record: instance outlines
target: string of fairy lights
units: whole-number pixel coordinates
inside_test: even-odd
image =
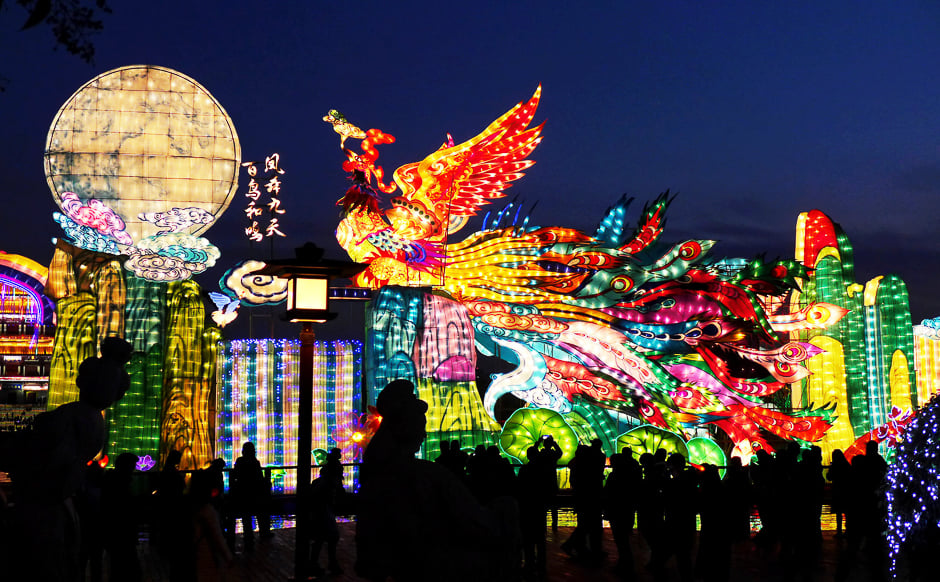
[[[250,441],[255,444],[256,455],[262,465],[281,467],[295,465],[297,461],[297,438],[300,344],[297,340],[256,339],[224,341],[218,355],[216,413],[216,456],[224,459],[230,467],[239,455],[244,442]],[[357,460],[357,451],[348,442],[340,442],[337,435],[351,415],[357,416],[362,408],[362,345],[357,341],[315,342],[313,365],[314,388],[311,449],[325,451],[335,447],[343,449],[343,461],[349,463]],[[291,470],[277,470],[272,475],[272,487],[275,492],[290,493],[296,488],[296,476]],[[348,471],[347,486],[354,486],[355,471]]]
[[[935,396],[919,412],[905,433],[898,447],[894,462],[890,467],[887,476],[887,535],[891,575],[898,580],[903,559],[929,549],[930,540],[935,540],[940,519],[940,439],[940,397]]]

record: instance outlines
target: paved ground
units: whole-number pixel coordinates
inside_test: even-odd
[[[780,557],[779,550],[770,552],[758,550],[753,542],[742,542],[733,548],[731,582],[802,580],[826,581],[834,579],[838,563],[845,547],[844,542],[829,531],[823,534],[822,552],[818,561],[802,574]],[[293,528],[276,529],[273,538],[258,542],[253,552],[240,552],[242,535],[238,535],[239,550],[234,563],[227,573],[225,582],[281,582],[292,578],[294,534]],[[612,570],[612,558],[616,555],[609,529],[605,529],[605,545],[610,557],[605,563],[594,566],[583,564],[569,557],[561,550],[560,545],[570,534],[573,528],[569,526],[561,526],[556,533],[549,530],[549,542],[548,581],[603,582],[621,580]],[[353,574],[354,553],[353,540],[355,523],[341,523],[340,561],[345,573],[337,576],[323,576],[323,580],[339,582],[363,582]],[[166,567],[144,541],[139,547],[146,582],[161,582],[168,580]],[[857,558],[846,563],[851,564],[844,579],[852,582],[882,579],[870,571],[869,552],[861,552]],[[654,577],[641,566],[648,561],[649,554],[643,541],[635,534],[632,544],[637,555],[637,581],[652,581]],[[664,579],[670,581],[680,579],[674,565],[670,563]]]

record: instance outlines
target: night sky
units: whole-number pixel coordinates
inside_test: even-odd
[[[935,2],[489,2],[455,3],[366,2],[306,3],[131,1],[111,0],[92,66],[55,47],[47,26],[19,32],[26,13],[9,1],[0,14],[0,75],[8,79],[6,93],[0,93],[0,183],[6,204],[0,216],[0,249],[50,263],[53,238],[63,235],[51,216],[57,209],[44,178],[42,156],[48,129],[60,106],[85,82],[110,69],[133,64],[164,65],[194,78],[216,97],[234,121],[245,160],[261,160],[273,151],[282,155],[285,239],[278,239],[273,255],[283,258],[308,239],[326,248],[331,258],[346,258],[332,235],[340,216],[335,202],[347,188],[338,136],[320,118],[334,107],[363,129],[378,128],[397,137],[397,143],[380,148],[379,162],[389,175],[397,166],[424,158],[452,134],[458,143],[471,137],[542,84],[544,94],[534,123],[545,121],[544,140],[531,157],[538,162],[507,193],[533,209],[530,224],[571,226],[592,231],[605,209],[625,193],[635,197],[633,219],[645,203],[667,188],[679,194],[671,207],[664,240],[717,239],[714,256],[792,258],[798,213],[819,208],[844,228],[854,246],[857,281],[894,272],[908,283],[914,322],[940,314],[940,240],[936,235],[940,206],[940,8]],[[224,270],[250,254],[269,256],[271,249],[248,246],[242,186],[225,214],[204,236],[222,249],[222,260],[196,280],[212,291]]]

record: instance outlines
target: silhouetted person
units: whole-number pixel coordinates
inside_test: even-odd
[[[569,476],[569,482],[572,492],[577,521],[575,529],[565,542],[561,543],[561,549],[571,556],[585,557],[587,553],[587,537],[586,532],[587,528],[586,521],[581,515],[583,511],[583,505],[581,501],[584,495],[584,487],[581,483],[588,479],[584,474],[588,472],[589,456],[588,447],[581,442],[577,447],[574,455],[568,464]]]
[[[666,450],[662,448],[658,448],[653,454],[654,459],[655,463],[665,467],[669,454]]]
[[[471,486],[471,490],[481,503],[486,504],[499,497],[511,496],[515,495],[515,473],[507,458],[502,457],[497,446],[493,445],[475,453],[474,460],[468,472],[468,481]]]
[[[130,358],[131,346],[121,338],[108,337],[101,344],[102,357],[87,357],[79,366],[76,384],[79,389],[79,399],[37,416],[32,429],[18,433],[11,455],[0,455],[0,469],[9,472],[13,481],[15,506],[11,512],[13,548],[9,551],[14,563],[4,565],[4,581],[29,580],[33,582],[77,580],[80,575],[80,524],[76,514],[75,496],[82,487],[88,465],[102,449],[107,439],[107,431],[102,412],[123,396],[129,386],[129,376],[123,367]]]
[[[800,472],[807,483],[810,496],[810,503],[808,521],[809,532],[817,543],[822,541],[821,517],[824,498],[825,481],[822,464],[822,451],[820,447],[814,445],[808,450],[803,451],[801,462]]]
[[[520,509],[520,520],[525,568],[524,572],[528,579],[545,579],[547,563],[546,554],[546,516],[554,489],[554,468],[552,468],[551,482],[546,479],[547,474],[544,467],[546,460],[537,444],[528,448],[526,453],[527,463],[519,469],[517,497]]]
[[[733,541],[740,541],[750,539],[750,520],[753,503],[753,495],[749,472],[744,466],[740,457],[732,457],[729,462],[724,479],[724,483],[729,502],[729,514],[727,518],[729,522],[729,529]]]
[[[457,440],[452,440],[451,443],[450,448],[452,463],[451,469],[464,481],[466,478],[466,465],[468,458],[467,453],[461,449],[460,442]]]
[[[232,510],[230,496],[225,494],[224,474],[225,460],[221,458],[216,458],[210,464],[206,471],[211,481],[211,502],[219,517],[220,522],[229,550],[234,552],[236,535],[235,530],[235,517]]]
[[[814,494],[810,483],[799,462],[800,446],[795,442],[788,442],[786,448],[776,452],[773,465],[774,469],[771,485],[771,493],[777,519],[774,526],[780,546],[780,561],[786,574],[791,578],[808,565],[804,558],[809,541],[805,538],[809,535]]]
[[[460,449],[459,441],[453,440],[454,441],[441,440],[440,445],[441,454],[434,460],[451,470],[454,474],[463,479],[465,475],[466,454]]]
[[[851,467],[842,450],[836,448],[832,454],[830,466],[828,470],[827,477],[831,485],[831,512],[836,518],[836,537],[843,537],[843,522],[848,502],[851,473]]]
[[[415,455],[425,437],[427,403],[416,398],[413,384],[405,379],[392,382],[379,393],[375,405],[383,421],[365,451],[360,474],[359,508],[356,539],[357,551],[356,571],[358,575],[372,581],[384,581],[390,575],[396,582],[510,580],[518,577],[518,559],[520,547],[517,507],[513,499],[495,499],[488,507],[480,504],[461,481],[450,471],[432,462],[416,459]]]
[[[577,526],[567,541],[562,544],[562,549],[568,553],[592,560],[597,560],[603,557],[602,543],[603,523],[603,500],[602,495],[606,457],[601,447],[601,442],[596,439],[588,446],[580,445],[569,465],[571,482],[577,519]]]
[[[451,452],[451,445],[449,440],[441,439],[438,444],[439,448],[439,452],[438,456],[433,461],[447,466],[449,462],[449,456]]]
[[[866,443],[866,451],[865,455],[869,464],[869,468],[872,473],[871,477],[873,482],[872,485],[879,488],[883,483],[888,470],[888,466],[886,461],[881,455],[879,451],[879,444],[873,440]]]
[[[624,579],[631,580],[635,578],[635,566],[630,541],[635,519],[637,501],[640,490],[642,478],[641,468],[632,455],[629,448],[625,448],[623,453],[615,453],[610,459],[611,471],[606,480],[604,488],[605,513],[610,523],[612,536],[618,552],[618,560],[614,570]]]
[[[268,505],[269,488],[259,461],[256,457],[254,444],[250,441],[243,443],[242,454],[235,462],[234,467],[230,474],[230,490],[232,494],[234,508],[242,522],[245,549],[249,551],[253,550],[255,541],[252,517],[256,517],[260,536],[264,538],[270,536],[270,517]]]
[[[84,482],[75,498],[75,503],[81,529],[81,561],[80,569],[83,574],[88,570],[90,582],[99,582],[103,579],[104,543],[104,525],[102,521],[102,492],[104,476],[104,470],[97,461],[93,461],[86,469]]]
[[[701,526],[696,564],[696,573],[706,582],[726,582],[730,575],[731,551],[735,522],[729,518],[734,508],[731,485],[727,473],[723,482],[717,466],[706,464],[701,479],[699,496],[701,500],[700,506]]]
[[[488,449],[488,453],[492,458],[494,474],[493,488],[489,498],[483,502],[487,503],[496,498],[503,497],[511,497],[515,498],[517,491],[516,475],[515,470],[507,457],[502,455],[498,446],[492,444]]]
[[[884,525],[884,521],[881,514],[883,498],[883,473],[878,459],[869,458],[867,447],[866,454],[858,454],[852,457],[849,487],[849,502],[846,508],[846,526],[847,546],[840,554],[835,577],[836,581],[849,580],[852,569],[861,565],[869,572],[880,577],[882,565],[883,551],[881,535]]]
[[[155,494],[155,520],[157,528],[157,544],[159,552],[169,566],[169,575],[172,582],[191,580],[195,567],[191,540],[193,539],[192,524],[188,503],[185,497],[185,477],[179,467],[183,457],[180,451],[173,449],[168,452],[163,467],[157,478]]]
[[[106,471],[102,495],[104,529],[106,533],[105,544],[109,558],[110,570],[110,580],[118,581],[137,582],[141,579],[141,570],[137,555],[139,505],[134,497],[132,481],[138,457],[131,453],[123,453],[116,458],[114,469]]]
[[[336,519],[336,510],[345,491],[343,487],[343,469],[340,459],[340,449],[333,449],[328,453],[326,462],[320,469],[319,477],[311,483],[310,494],[311,517],[310,524],[312,545],[309,562],[311,573],[316,576],[325,572],[319,565],[319,557],[323,544],[327,545],[328,570],[332,574],[340,574],[344,572],[339,564],[336,552],[340,534]]]
[[[191,523],[192,538],[186,541],[192,547],[194,572],[196,582],[221,582],[224,578],[225,571],[232,562],[234,558],[228,547],[223,534],[218,514],[212,502],[214,483],[213,475],[205,470],[198,470],[192,474],[187,501]]]
[[[638,498],[642,500],[637,509],[637,526],[650,551],[651,561],[647,566],[652,566],[652,558],[658,555],[661,551],[661,541],[664,536],[664,508],[665,466],[656,462],[656,457],[651,453],[642,453],[639,461],[643,471],[643,477]]]
[[[757,462],[751,464],[750,472],[752,479],[755,500],[760,519],[761,528],[755,537],[755,541],[765,548],[773,547],[779,541],[780,535],[779,528],[780,516],[779,501],[777,497],[778,463],[772,455],[763,448],[756,452]]]
[[[655,577],[660,578],[670,557],[675,556],[680,579],[684,582],[692,581],[692,551],[695,539],[697,504],[697,478],[694,472],[686,466],[685,458],[679,453],[674,453],[667,458],[668,476],[664,483],[664,512],[663,533],[660,543],[651,559],[651,569]]]
[[[342,465],[341,458],[342,453],[340,448],[333,448],[328,451],[322,468],[321,469],[321,475],[324,470],[334,476],[338,476],[341,482],[344,469]]]
[[[551,482],[551,492],[549,500],[549,506],[551,513],[553,531],[557,531],[558,523],[558,507],[557,498],[559,489],[558,482],[558,462],[563,455],[561,448],[554,439],[552,435],[546,435],[539,444],[540,448],[539,464],[545,474],[546,483]]]

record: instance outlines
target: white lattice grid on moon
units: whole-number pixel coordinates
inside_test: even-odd
[[[75,192],[84,203],[95,197],[122,217],[135,243],[160,231],[154,224],[139,220],[138,213],[167,211],[173,208],[201,208],[218,218],[227,207],[235,192],[240,161],[240,145],[232,121],[218,102],[196,81],[176,71],[162,67],[135,65],[112,70],[93,79],[73,94],[58,112],[47,137],[45,163],[47,181],[60,208],[62,192]],[[182,231],[196,236],[210,227],[211,223],[190,226]]]

